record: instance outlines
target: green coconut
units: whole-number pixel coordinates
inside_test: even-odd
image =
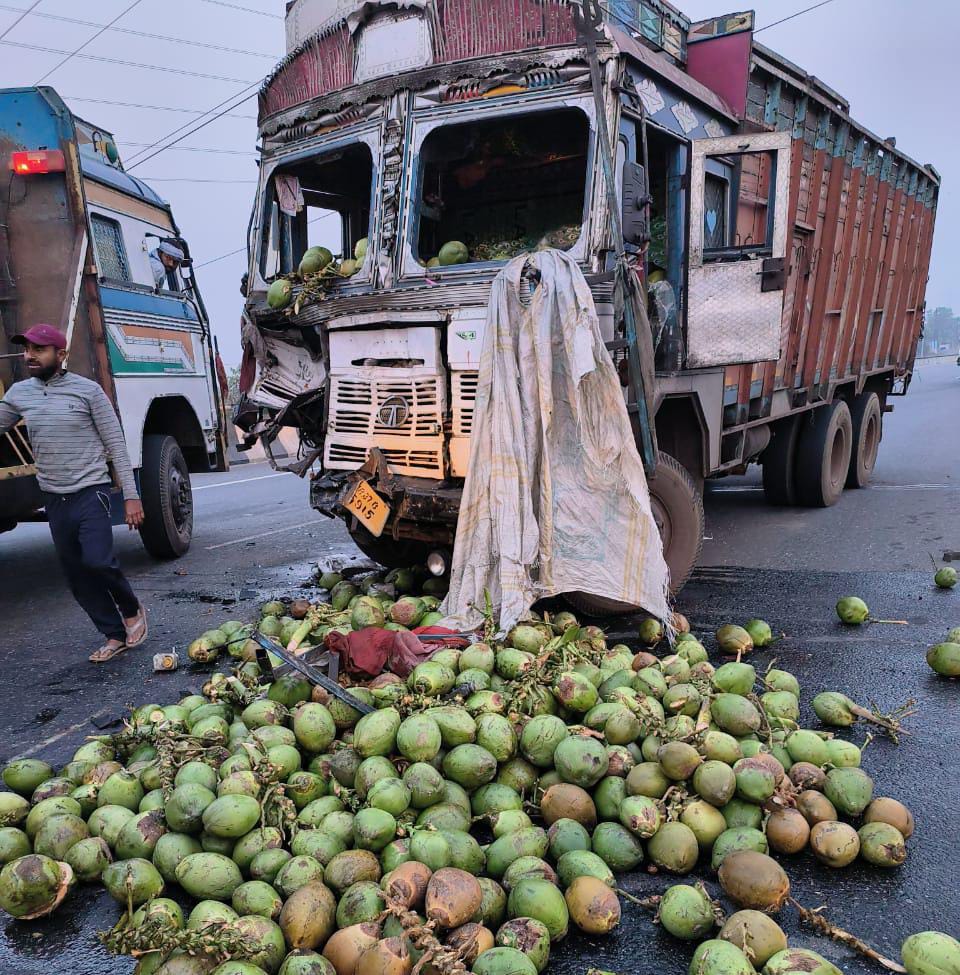
[[[836,612],[842,623],[849,625],[860,625],[869,618],[869,609],[866,603],[858,597],[848,596],[840,599],[836,605]]]
[[[935,931],[924,931],[909,936],[901,947],[901,957],[909,975],[956,975],[960,970],[960,942],[948,935]]]
[[[663,928],[675,937],[685,940],[701,940],[714,929],[716,922],[713,905],[703,888],[686,885],[673,885],[665,891],[660,902],[657,917]]]
[[[290,303],[292,299],[293,289],[292,283],[287,278],[280,278],[272,283],[269,288],[267,294],[267,304],[273,310],[277,311],[285,309]]]

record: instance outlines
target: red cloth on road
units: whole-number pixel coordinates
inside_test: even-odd
[[[324,642],[326,649],[339,655],[342,668],[353,676],[375,677],[388,669],[401,677],[406,677],[416,665],[426,659],[437,649],[435,645],[423,643],[410,633],[390,631],[374,626],[345,634],[334,631],[327,635]]]

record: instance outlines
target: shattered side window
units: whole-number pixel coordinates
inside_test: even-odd
[[[296,270],[305,251],[311,247],[325,246],[335,258],[352,257],[358,240],[367,237],[370,222],[374,169],[371,151],[365,143],[357,143],[285,165],[274,170],[266,196],[262,225],[260,252],[260,272],[266,281]]]
[[[418,223],[415,251],[420,263],[431,266],[507,259],[545,244],[566,251],[579,239],[583,222],[590,126],[584,113],[576,109],[563,109],[443,126],[430,133],[420,149]]]

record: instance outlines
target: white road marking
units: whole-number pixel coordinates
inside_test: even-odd
[[[66,736],[72,734],[88,725],[95,718],[106,716],[110,709],[105,709],[71,726],[35,745],[28,750],[18,753],[18,757],[28,757],[45,749],[52,744]]]
[[[193,492],[229,486],[278,477],[285,476],[286,472],[275,472],[270,474],[262,475],[234,480],[202,485],[193,487]]]
[[[918,483],[914,484],[871,484],[866,490],[870,491],[953,491],[960,490],[960,485],[929,484]],[[742,485],[744,486],[711,486],[708,490],[707,494],[726,493],[755,493],[764,491],[761,486]]]
[[[217,550],[226,547],[251,541],[289,531],[325,523],[327,519],[316,519],[303,523],[289,526],[264,532],[217,544],[210,546],[205,546],[207,551]]]

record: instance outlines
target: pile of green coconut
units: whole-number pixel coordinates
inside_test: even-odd
[[[592,937],[615,931],[624,911],[650,910],[665,931],[691,945],[690,975],[837,975],[839,969],[823,954],[791,945],[777,918],[793,909],[822,932],[866,953],[871,949],[792,900],[787,866],[803,856],[840,869],[858,859],[894,871],[907,859],[915,819],[898,798],[876,795],[859,747],[839,733],[863,721],[894,735],[899,721],[860,707],[843,694],[825,690],[812,698],[817,727],[800,727],[800,682],[784,669],[757,670],[748,660],[753,647],[774,638],[764,621],[724,626],[710,641],[714,658],[677,615],[672,646],[655,620],[642,625],[640,652],[606,642],[603,632],[563,612],[521,623],[498,643],[489,624],[484,642],[438,652],[403,679],[389,672],[349,690],[350,704],[292,674],[263,685],[255,661],[239,659],[233,673],[213,673],[199,694],[135,709],[121,733],[86,741],[59,771],[36,759],[13,761],[2,774],[9,791],[0,793],[0,908],[25,922],[54,912],[76,884],[102,884],[121,908],[117,926],[100,936],[106,949],[135,956],[138,975],[535,975],[548,970],[551,952],[574,928]],[[922,932],[907,938],[900,955],[909,975],[944,975],[960,971],[960,944],[946,933]],[[429,594],[391,599],[370,586],[323,612],[353,614],[372,600],[386,619],[404,599],[428,604]],[[259,629],[327,626],[277,600],[263,606]],[[623,890],[625,874],[647,869],[663,878],[658,894],[641,900]],[[698,866],[714,878],[710,885],[683,882]]]
[[[359,238],[354,247],[353,256],[337,260],[329,249],[323,246],[312,246],[305,251],[296,272],[273,280],[267,293],[267,304],[274,311],[286,310],[294,300],[295,286],[301,285],[301,293],[295,313],[302,306],[325,295],[337,281],[354,276],[363,267],[368,248],[368,238]]]

